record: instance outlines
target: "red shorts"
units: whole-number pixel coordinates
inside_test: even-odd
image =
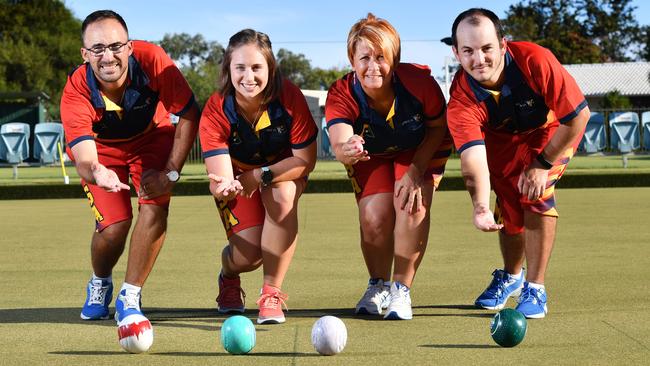
[[[216,204],[225,230],[228,238],[241,231],[251,227],[263,225],[265,216],[265,208],[262,201],[260,191],[256,190],[250,198],[243,196],[238,196],[231,200],[226,202],[215,199]]]
[[[173,145],[175,130],[173,126],[165,126],[156,128],[150,132],[129,141],[113,143],[106,143],[96,142],[99,163],[116,172],[121,182],[128,183],[128,178],[130,177],[136,192],[139,190],[142,172],[151,169],[160,171],[164,170]],[[112,224],[133,218],[130,191],[122,190],[118,192],[111,193],[93,184],[89,184],[82,179],[81,183],[95,217],[97,231],[101,231]],[[167,194],[150,200],[138,199],[138,205],[151,204],[165,207],[169,206],[171,194]]]
[[[353,165],[346,165],[347,174],[350,179],[357,201],[364,197],[379,193],[389,193],[394,191],[395,182],[399,180],[407,172],[415,153],[415,149],[400,152],[395,155],[388,157],[372,155],[369,161],[361,161]],[[427,169],[423,176],[425,181],[437,188],[440,181],[444,173],[446,163],[449,153],[447,152],[440,155],[431,160]]]
[[[494,213],[496,222],[504,224],[504,233],[511,235],[523,232],[524,228],[523,217],[525,211],[535,212],[541,215],[558,217],[555,203],[554,188],[566,169],[568,163],[575,153],[579,142],[582,136],[578,137],[572,147],[566,150],[549,171],[545,191],[540,199],[531,201],[520,194],[517,186],[520,175],[544,148],[557,129],[558,123],[545,129],[539,129],[526,134],[515,135],[509,134],[499,134],[486,132],[485,140],[491,185],[497,197]]]
[[[215,198],[215,202],[225,230],[228,238],[235,234],[251,227],[260,226],[264,224],[266,210],[262,200],[260,191],[258,188],[250,198],[239,195],[228,202],[220,201]],[[307,177],[305,177],[303,182],[307,183]]]

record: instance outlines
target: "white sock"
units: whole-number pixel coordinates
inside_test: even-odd
[[[545,289],[545,288],[544,284],[539,284],[531,282],[528,282],[528,286],[531,288],[540,289]]]
[[[523,271],[521,271],[517,274],[509,274],[513,279],[517,280],[521,279],[521,277],[523,273]]]
[[[93,272],[92,276],[92,280],[99,280],[106,281],[112,283],[112,275],[110,275],[107,277],[99,277]]]
[[[130,290],[136,291],[138,293],[142,292],[141,291],[141,287],[129,284],[125,282],[124,282],[120,290],[120,292],[125,289]]]

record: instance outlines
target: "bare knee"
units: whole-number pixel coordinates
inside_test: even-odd
[[[394,226],[394,217],[392,214],[384,212],[378,212],[365,212],[360,218],[360,223],[363,236],[365,241],[370,242],[382,241],[388,237],[392,237]]]
[[[281,225],[288,220],[296,219],[297,214],[296,212],[298,189],[295,182],[290,181],[288,182],[282,182],[274,187],[263,195],[264,204],[267,214],[267,218],[279,225]]]
[[[229,245],[225,246],[222,252],[222,266],[227,274],[235,275],[241,273],[254,271],[262,265],[262,258],[261,247],[253,245],[248,245],[244,248],[241,248],[241,243],[238,242],[237,244],[231,243]],[[238,244],[237,248],[233,247]]]
[[[138,223],[147,227],[162,225],[166,226],[168,214],[168,208],[166,207],[149,204],[144,204],[140,206],[138,217]]]
[[[117,245],[124,246],[127,238],[132,221],[131,219],[127,219],[110,225],[104,228],[102,231],[95,234],[96,241],[100,241],[102,244]]]

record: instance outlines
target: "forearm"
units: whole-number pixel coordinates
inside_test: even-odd
[[[182,117],[180,119],[176,127],[172,150],[168,159],[166,166],[167,170],[174,170],[181,171],[187,157],[195,141],[199,126],[198,119],[198,108],[195,106]]]
[[[71,148],[76,170],[79,176],[86,182],[92,184],[96,184],[93,172],[93,166],[98,164],[98,157],[96,143],[92,140],[86,140],[80,142]]]
[[[344,164],[350,164],[350,157],[345,154],[343,147],[354,134],[352,126],[341,123],[333,125],[329,129],[329,133],[330,143],[335,156],[336,160]]]
[[[93,161],[75,161],[75,167],[78,174],[84,181],[90,184],[96,184],[94,176],[92,172]]]
[[[489,208],[490,192],[491,188],[489,178],[490,176],[488,168],[486,154],[484,145],[478,145],[468,149],[461,154],[461,171],[467,190],[470,195],[472,202],[474,208]]]
[[[298,150],[294,150],[294,155],[269,166],[273,173],[274,178],[272,182],[277,182],[295,180],[307,176],[314,169],[316,161],[316,144],[312,143],[306,148]]]
[[[425,172],[430,162],[443,140],[446,134],[446,127],[429,127],[426,131],[425,136],[422,142],[418,147],[412,161],[412,165],[421,173]]]
[[[560,125],[553,136],[544,148],[542,152],[545,159],[550,162],[553,162],[562,157],[567,149],[571,148],[579,137],[584,131],[590,115],[589,109],[586,107],[573,119],[562,125]]]

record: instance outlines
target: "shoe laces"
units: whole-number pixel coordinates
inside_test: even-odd
[[[109,286],[103,286],[101,281],[94,282],[96,281],[91,281],[90,290],[90,294],[88,303],[89,305],[96,304],[104,305],[105,298],[109,288]]]
[[[216,299],[217,302],[220,303],[224,302],[228,304],[242,302],[243,305],[245,302],[246,295],[243,289],[239,286],[233,285],[228,286],[223,286],[218,295]]]
[[[493,279],[489,287],[491,290],[495,290],[493,294],[494,298],[500,298],[504,292],[508,281],[508,275],[505,271],[499,270],[495,270],[492,275],[493,275]]]
[[[260,307],[275,309],[281,308],[283,304],[286,310],[289,310],[284,300],[288,300],[288,295],[287,295],[277,290],[269,293],[262,293],[256,303]]]
[[[133,291],[125,290],[125,294],[120,297],[122,297],[123,307],[125,309],[130,309],[128,308],[140,310],[140,293],[136,291]]]
[[[390,292],[391,300],[391,304],[398,304],[400,305],[404,303],[408,303],[407,301],[410,297],[409,293],[409,289],[406,286],[402,285],[401,286],[394,288],[396,289]]]
[[[382,282],[374,284],[369,284],[363,297],[363,302],[371,302],[380,304],[385,298],[389,296],[389,291],[384,287]]]
[[[539,290],[535,288],[526,286],[527,287],[523,288],[520,296],[517,303],[531,302],[534,304],[539,304],[540,302],[540,294],[542,290]]]

